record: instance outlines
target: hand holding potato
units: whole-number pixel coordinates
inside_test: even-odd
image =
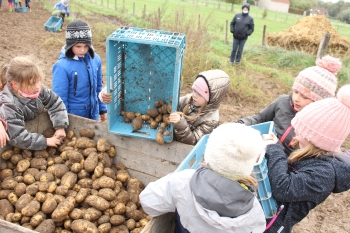
[[[277,143],[278,142],[278,138],[277,137],[274,133],[269,133],[271,134],[263,134],[262,137],[266,145],[273,144]]]
[[[102,100],[102,102],[106,103],[107,104],[111,102],[112,100],[112,95],[111,94],[106,92],[102,92],[101,96]]]
[[[181,117],[181,115],[175,112],[176,113],[171,113],[169,117],[170,122],[172,123],[176,123],[180,121]]]
[[[62,129],[57,129],[54,134],[53,137],[57,137],[56,138],[61,140],[65,139],[66,135],[66,133],[64,129],[65,128],[60,128]]]
[[[6,140],[9,140],[9,138],[3,125],[4,124],[0,122],[0,148],[3,148],[6,144]]]

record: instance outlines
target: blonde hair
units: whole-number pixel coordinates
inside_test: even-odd
[[[302,148],[296,150],[292,152],[288,158],[288,163],[296,162],[301,160],[305,158],[313,158],[311,157],[317,158],[321,156],[322,155],[328,155],[329,153],[329,152],[324,150],[317,147],[311,143],[309,143],[309,144]],[[299,146],[299,142],[298,140],[294,140],[291,145],[295,148]]]
[[[0,91],[2,91],[4,87],[7,83],[11,83],[13,81],[19,83],[20,88],[25,87],[31,86],[42,80],[44,78],[44,74],[38,65],[34,62],[34,58],[29,56],[20,56],[12,59],[10,63],[3,66],[0,72]]]

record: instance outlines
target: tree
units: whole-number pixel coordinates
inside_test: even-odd
[[[339,20],[348,23],[346,24],[350,24],[350,8],[347,9],[340,13]]]
[[[290,7],[295,8],[297,8],[305,10],[309,10],[311,7],[315,6],[319,5],[318,4],[317,0],[290,0]]]
[[[224,0],[225,2],[230,3],[231,3],[231,11],[233,11],[233,5],[236,4],[242,4],[243,2],[243,0]]]
[[[335,17],[340,13],[342,8],[344,4],[344,1],[340,1],[336,3],[331,5],[328,9],[328,12],[331,17]]]

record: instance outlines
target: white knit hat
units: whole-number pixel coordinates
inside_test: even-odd
[[[252,172],[253,168],[259,157],[265,149],[265,145],[260,132],[246,125],[237,123],[225,123],[227,124],[222,124],[215,129],[213,131],[209,137],[204,154],[205,163],[214,171],[222,175],[223,176],[233,180],[238,180],[249,176]]]

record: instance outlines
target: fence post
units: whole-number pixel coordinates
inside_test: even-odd
[[[161,23],[161,12],[159,7],[158,9],[158,18],[159,20],[158,29],[160,29]]]
[[[115,10],[117,10],[117,0],[115,0]]]
[[[103,6],[103,0],[101,0],[101,6]]]
[[[198,15],[198,30],[200,30],[200,15]]]
[[[319,46],[316,58],[322,58],[326,53],[330,39],[331,35],[327,33],[324,33]]]
[[[107,8],[109,8],[109,0],[107,0]]]
[[[226,20],[226,24],[225,37],[225,43],[228,43],[228,20]]]
[[[178,11],[176,11],[175,22],[175,26],[177,32],[178,30]]]
[[[146,5],[144,5],[143,16],[143,18],[146,18]]]
[[[265,37],[266,39],[265,35],[266,37],[266,25],[264,25],[263,28],[263,34],[262,41],[262,45],[265,46],[266,44]]]
[[[122,12],[125,12],[125,0],[123,0],[123,5]]]
[[[133,17],[135,14],[135,2],[133,2]]]

